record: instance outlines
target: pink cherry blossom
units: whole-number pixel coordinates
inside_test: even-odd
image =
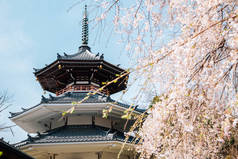
[[[136,95],[135,99],[139,101],[143,95],[149,92],[155,92],[159,96],[160,100],[149,108],[148,115],[138,133],[142,140],[136,146],[141,158],[148,158],[152,156],[155,158],[223,158],[230,157],[237,158],[238,154],[236,146],[237,142],[237,118],[238,104],[236,95],[238,90],[238,1],[234,0],[146,0],[135,0],[122,6],[123,0],[112,1],[108,6],[103,5],[105,12],[116,10],[116,14],[114,18],[114,23],[119,33],[124,35],[129,39],[126,45],[126,50],[131,52],[136,65],[132,68],[134,76],[140,77],[140,84],[137,88],[142,91],[141,95]]]

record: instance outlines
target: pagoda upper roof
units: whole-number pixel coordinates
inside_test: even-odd
[[[94,142],[111,141],[115,141],[124,142],[125,138],[124,133],[117,130],[94,125],[67,125],[65,126],[64,126],[47,131],[45,133],[39,134],[35,137],[32,137],[28,135],[28,139],[25,140],[19,143],[15,144],[15,146],[19,147],[30,144],[44,144],[49,143],[47,144],[53,143],[51,144],[58,143],[67,143],[84,142],[82,143],[89,142]],[[127,142],[131,142],[133,138],[131,136]]]
[[[65,53],[64,54],[63,56],[59,55],[58,54],[58,59],[71,60],[101,60],[103,59],[103,55],[99,56],[99,54],[96,55],[92,53],[90,48],[87,46],[81,46],[80,48],[79,46],[79,51],[76,53],[72,55],[69,55]]]
[[[121,74],[125,73],[127,71],[117,66],[116,66],[104,60],[104,55],[94,54],[90,51],[90,47],[86,46],[80,46],[79,51],[75,54],[69,55],[65,53],[62,55],[57,54],[57,58],[55,61],[41,69],[35,69],[34,67],[35,72],[34,73],[37,79],[44,90],[57,94],[68,87],[70,84],[81,81],[95,82],[99,86],[97,87],[102,87],[104,83],[115,79]],[[120,78],[116,83],[109,84],[105,89],[107,92],[107,94],[111,94],[116,93],[122,90],[126,89],[129,75]]]
[[[32,107],[27,109],[23,108],[22,107],[22,111],[13,113],[11,112],[10,111],[11,117],[9,118],[13,118],[31,110],[43,104],[53,104],[51,105],[60,104],[72,104],[72,102],[78,102],[85,98],[88,94],[88,92],[67,92],[59,96],[55,96],[49,95],[49,97],[48,98],[43,96],[42,95],[41,102],[35,106]],[[122,103],[112,99],[111,97],[100,93],[98,93],[94,95],[90,95],[88,99],[83,101],[82,103],[111,103],[116,105],[122,108],[126,109],[130,107],[130,105]],[[142,113],[146,110],[145,109],[141,109],[136,106],[135,109],[136,112]]]
[[[56,61],[61,60],[67,60],[72,61],[70,60],[85,61],[102,61],[106,62],[106,63],[111,65],[115,69],[119,69],[117,70],[121,72],[126,71],[114,65],[105,61],[104,60],[104,54],[99,55],[99,53],[96,54],[92,53],[90,47],[86,46],[80,46],[79,49],[80,50],[76,53],[71,55],[69,54],[64,53],[64,55],[59,55],[61,54],[57,53],[57,60],[49,65],[47,65],[43,68],[39,69],[35,69],[34,67],[34,74],[36,75],[48,68],[56,62]]]

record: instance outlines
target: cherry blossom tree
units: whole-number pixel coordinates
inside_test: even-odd
[[[139,77],[142,84],[139,88],[141,94],[154,91],[159,94],[158,98],[147,111],[146,118],[139,117],[132,130],[139,129],[138,134],[140,141],[137,145],[137,150],[140,154],[140,158],[208,158],[238,158],[238,135],[237,131],[238,115],[238,46],[238,1],[234,0],[135,0],[131,1],[119,0],[103,1],[95,0],[96,6],[100,8],[101,14],[94,19],[96,23],[103,23],[104,20],[110,20],[114,25],[114,30],[122,36],[122,41],[126,44],[125,48],[134,60],[135,66],[129,70],[133,75],[133,77]],[[137,95],[138,100],[142,97]]]

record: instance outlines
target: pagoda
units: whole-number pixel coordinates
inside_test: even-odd
[[[41,69],[34,69],[34,73],[43,90],[50,92],[49,97],[42,96],[40,103],[30,108],[24,108],[19,112],[11,113],[10,119],[28,133],[28,138],[25,140],[16,144],[19,149],[31,156],[37,159],[110,159],[116,158],[125,140],[125,133],[129,131],[130,126],[134,123],[133,119],[128,120],[120,118],[130,106],[114,100],[109,95],[125,90],[127,86],[128,76],[124,76],[116,81],[107,86],[103,89],[99,89],[106,83],[116,78],[127,71],[104,60],[104,54],[93,54],[88,44],[88,27],[87,6],[85,6],[84,16],[82,23],[82,43],[76,54],[57,54],[57,58],[55,61]],[[132,136],[125,142],[125,147],[120,158],[125,159],[134,159],[133,149]],[[72,103],[76,103],[84,100],[80,104],[76,105],[73,113],[61,114],[73,107]],[[143,113],[143,109],[132,107],[134,109],[133,114],[138,115]],[[107,118],[103,118],[103,110],[111,109]],[[97,90],[101,90],[94,93]]]

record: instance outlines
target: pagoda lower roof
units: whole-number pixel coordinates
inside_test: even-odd
[[[74,102],[78,102],[85,98],[88,94],[88,92],[67,92],[59,96],[54,96],[50,95],[49,98],[42,96],[41,102],[35,106],[32,107],[27,109],[23,108],[22,107],[22,111],[13,113],[11,111],[10,114],[11,114],[10,118],[12,118],[22,114],[31,110],[32,109],[37,107],[43,104],[55,105],[56,104],[71,104]],[[114,100],[109,96],[99,93],[98,93],[94,95],[90,95],[88,99],[83,101],[82,103],[111,103],[123,108],[127,108],[126,109],[130,107],[130,105],[119,102]],[[142,113],[146,110],[145,109],[135,108],[135,111],[141,113]]]
[[[64,144],[69,143],[75,143],[84,142],[82,143],[93,142],[115,141],[124,142],[125,138],[124,133],[121,132],[116,130],[103,127],[94,125],[66,125],[68,126],[64,126],[57,128],[53,129],[41,134],[39,134],[35,137],[27,136],[29,137],[25,140],[14,145],[17,147],[21,147],[26,145],[39,144],[49,144],[60,143]],[[132,142],[133,141],[133,137],[129,137],[128,143]]]

